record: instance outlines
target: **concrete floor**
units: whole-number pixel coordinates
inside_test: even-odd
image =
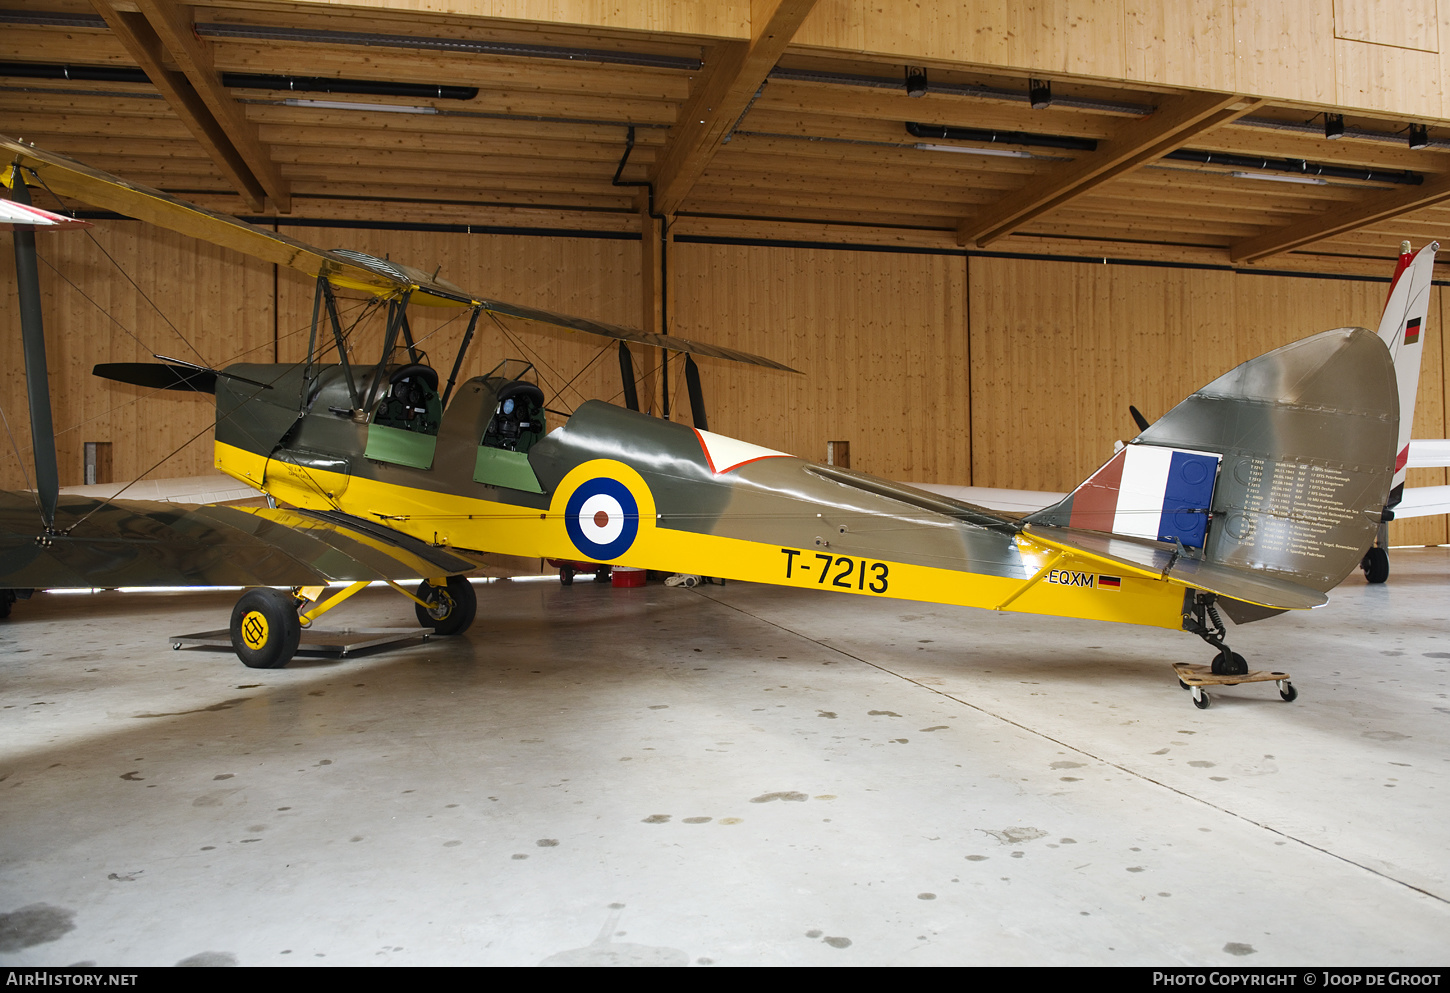
[[[1090,964],[1299,965],[1444,964],[1450,927],[1450,675],[1450,549],[1395,551],[1390,584],[1372,589],[1354,575],[1325,608],[1232,630],[1230,642],[1255,665],[1290,668],[1301,696],[1282,704],[1271,683],[1221,689],[1202,713],[1177,686],[1169,661],[1208,661],[1205,646],[1187,634],[734,584],[691,591],[513,583],[480,586],[480,620],[468,636],[341,660],[297,660],[285,671],[247,671],[228,652],[169,651],[165,636],[224,624],[235,593],[39,595],[0,627],[0,964],[536,964],[853,965]],[[411,625],[412,605],[386,590],[362,594],[332,619]]]

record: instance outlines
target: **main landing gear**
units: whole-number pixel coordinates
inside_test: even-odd
[[[1183,621],[1184,629],[1199,636],[1217,651],[1211,665],[1198,665],[1179,663],[1174,665],[1180,687],[1191,692],[1194,705],[1199,709],[1208,709],[1212,697],[1202,688],[1211,685],[1236,685],[1249,682],[1274,681],[1285,703],[1297,699],[1297,693],[1286,672],[1250,670],[1244,658],[1225,644],[1226,629],[1215,606],[1216,594],[1193,590],[1185,606]]]
[[[303,628],[320,616],[369,585],[366,580],[347,585],[324,602],[319,599],[327,587],[303,587],[288,591],[265,587],[246,590],[232,611],[229,629],[231,644],[239,659],[249,668],[283,668],[297,652]],[[439,635],[458,635],[467,630],[476,617],[477,599],[472,584],[463,576],[426,578],[414,595],[390,580],[389,585],[416,603],[415,612],[420,624]]]

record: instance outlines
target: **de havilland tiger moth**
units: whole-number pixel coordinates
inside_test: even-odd
[[[424,272],[356,253],[322,250],[9,139],[2,139],[5,184],[25,203],[27,183],[297,269],[316,278],[316,303],[307,360],[296,364],[238,364],[215,370],[174,362],[101,366],[96,372],[129,383],[215,394],[215,468],[268,494],[272,507],[192,506],[57,495],[53,440],[36,435],[37,492],[0,496],[0,588],[249,585],[231,614],[231,644],[248,667],[283,667],[297,649],[301,627],[372,581],[385,580],[416,601],[419,621],[442,634],[463,634],[476,614],[475,592],[465,577],[483,552],[603,563],[830,591],[1186,630],[1212,646],[1212,666],[1175,666],[1198,707],[1208,706],[1207,683],[1275,680],[1285,700],[1296,695],[1284,672],[1254,672],[1227,646],[1220,608],[1238,623],[1323,604],[1376,540],[1396,467],[1400,401],[1391,352],[1374,332],[1353,326],[1326,331],[1263,355],[1223,374],[1146,428],[1060,502],[1021,518],[997,513],[921,489],[806,460],[599,401],[584,402],[561,426],[546,431],[545,398],[527,364],[510,360],[454,388],[472,332],[466,333],[446,382],[415,347],[405,318],[409,304],[451,306],[516,317],[683,352],[785,368],[759,356],[487,300]],[[389,318],[380,354],[371,367],[348,364],[333,290],[361,291],[386,301]],[[19,272],[28,360],[43,366],[43,340]],[[49,407],[30,374],[32,423],[49,423]],[[421,576],[416,593],[398,587],[398,579]],[[335,342],[337,361],[321,361]]]

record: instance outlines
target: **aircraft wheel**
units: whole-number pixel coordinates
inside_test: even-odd
[[[414,607],[420,625],[432,627],[438,635],[454,635],[463,633],[472,623],[476,614],[477,600],[473,585],[464,576],[450,576],[445,587],[437,587],[425,580],[417,589],[416,594],[419,598],[433,605],[427,610],[420,605]]]
[[[1293,702],[1297,697],[1297,690],[1289,681],[1284,681],[1280,683],[1279,692],[1282,699],[1286,702]]]
[[[1208,709],[1211,703],[1211,698],[1209,694],[1200,690],[1199,692],[1194,695],[1193,700],[1194,706],[1200,710],[1204,710]]]
[[[606,565],[600,565],[596,567],[594,582],[598,584],[611,583],[612,573],[611,567]]]
[[[0,619],[8,618],[11,611],[11,607],[15,600],[14,593],[10,590],[0,590]]]
[[[571,565],[560,566],[559,573],[559,577],[560,585],[566,587],[572,585],[575,577],[575,570]]]
[[[1225,646],[1214,660],[1211,668],[1214,675],[1243,675],[1247,673],[1248,669],[1245,659],[1237,653],[1231,652]]]
[[[301,625],[297,608],[299,603],[289,592],[267,588],[257,588],[245,592],[232,611],[230,625],[231,642],[239,659],[249,668],[282,668],[294,657],[300,641]]]
[[[1386,582],[1390,570],[1388,556],[1385,549],[1378,547],[1371,547],[1361,561],[1361,568],[1368,583],[1373,584],[1382,584]]]

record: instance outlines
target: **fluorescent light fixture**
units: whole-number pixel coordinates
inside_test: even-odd
[[[122,587],[116,588],[117,592],[130,594],[135,593],[167,593],[184,592],[229,591],[234,592],[246,588],[239,586],[157,586],[153,587]]]
[[[1327,185],[1327,180],[1319,177],[1288,175],[1277,175],[1265,173],[1240,171],[1235,171],[1230,174],[1235,178],[1279,182],[1306,185]]]
[[[414,114],[438,114],[437,108],[432,106],[412,105],[400,105],[290,98],[282,102],[287,106],[359,111]]]
[[[1000,157],[1031,158],[1031,153],[1019,150],[1000,148],[985,148],[917,143],[914,147],[919,150],[937,151]]]

